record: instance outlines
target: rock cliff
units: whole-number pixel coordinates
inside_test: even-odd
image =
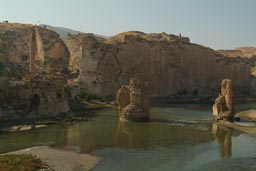
[[[157,34],[147,34],[140,32],[125,32],[107,39],[96,37],[90,34],[86,34],[74,36],[67,38],[68,46],[72,45],[76,54],[73,58],[77,60],[76,67],[80,67],[80,72],[79,81],[81,86],[94,93],[107,96],[113,96],[118,88],[127,82],[131,78],[135,77],[140,79],[150,81],[151,96],[156,97],[185,98],[210,97],[217,97],[219,90],[219,85],[222,79],[231,79],[233,82],[235,96],[248,96],[256,94],[255,87],[255,78],[252,71],[255,64],[255,58],[246,59],[238,58],[232,58],[226,57],[214,50],[190,42],[188,38],[179,36],[171,35],[165,33]],[[71,59],[72,57],[72,48],[71,51]]]
[[[54,32],[41,27],[36,26],[27,24],[7,23],[0,23],[0,61],[4,66],[7,72],[9,71],[15,75],[15,73],[23,74],[28,73],[29,67],[29,55],[31,46],[31,35],[33,30],[37,31],[36,32],[36,44],[37,52],[36,62],[37,66],[35,67],[39,70],[48,71],[56,71],[61,72],[67,69],[69,64],[69,52],[65,44],[61,39],[58,34]]]
[[[241,48],[237,48],[234,50],[219,50],[217,51],[225,56],[230,57],[236,58],[234,57],[250,58],[256,57],[256,47],[239,47]]]

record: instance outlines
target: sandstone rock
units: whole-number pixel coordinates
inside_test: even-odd
[[[215,101],[215,103],[213,106],[213,115],[215,120],[226,120],[233,121],[234,117],[234,113],[233,98],[233,90],[232,81],[227,79],[223,79],[221,85],[221,92],[219,96]]]
[[[71,71],[76,72],[79,70],[80,70],[81,66],[82,52],[82,48],[83,40],[85,36],[82,34],[73,35],[69,34],[69,35],[65,37],[64,41],[68,48],[70,52],[70,55],[69,68]]]
[[[28,131],[33,129],[33,126],[31,125],[22,125],[19,130],[20,131]]]
[[[55,116],[61,113],[65,113],[70,111],[69,102],[69,97],[67,88],[64,85],[66,81],[58,80],[43,81],[37,80],[39,81],[34,81],[26,84],[12,87],[9,87],[9,91],[7,95],[1,103],[0,105],[2,109],[8,112],[8,115],[13,117],[18,116],[30,118],[39,118],[43,116]]]
[[[68,71],[69,59],[69,52],[66,46],[57,33],[51,31],[37,26],[12,23],[11,24],[5,23],[0,25],[0,44],[3,46],[0,52],[1,70],[1,74],[10,77],[7,79],[0,79],[0,92],[5,92],[0,94],[0,109],[3,110],[8,111],[10,115],[34,118],[39,118],[44,115],[49,116],[54,116],[61,113],[65,113],[69,111],[68,97],[69,97],[66,85],[66,75]]]
[[[235,118],[246,120],[252,122],[256,122],[256,109],[251,109],[249,110],[242,111],[240,112],[235,114]]]
[[[123,86],[119,89],[117,93],[117,97],[116,97],[119,110],[119,116],[120,120],[137,121],[147,121],[149,120],[150,100],[148,89],[148,84],[146,81],[145,83],[137,80],[138,79],[132,78],[134,79],[130,79],[130,81],[129,85]]]
[[[106,96],[114,96],[117,89],[129,81],[129,79],[135,77],[139,79],[150,81],[150,91],[152,97],[189,98],[208,97],[217,96],[219,91],[219,82],[225,78],[233,80],[233,85],[236,96],[251,96],[256,94],[255,77],[252,73],[252,69],[255,65],[256,58],[246,59],[225,57],[219,53],[211,49],[198,45],[189,42],[188,38],[171,35],[165,33],[157,34],[147,34],[139,32],[127,32],[105,39],[96,37],[92,35],[88,34],[74,36],[67,42],[73,46],[74,52],[79,48],[79,54],[75,57],[81,60],[81,65],[75,66],[80,68],[80,73],[79,80],[80,86],[93,93]],[[76,46],[76,42],[78,42],[79,47]]]
[[[15,132],[19,130],[21,130],[19,129],[23,126],[20,125],[18,126],[12,126],[9,128],[9,132]]]
[[[28,73],[29,67],[29,55],[31,44],[31,34],[35,29],[36,33],[36,47],[38,52],[36,58],[36,69],[44,72],[51,71],[57,71],[61,72],[67,69],[69,64],[69,52],[65,44],[62,40],[57,33],[54,32],[41,27],[27,24],[7,23],[0,23],[0,60],[4,62],[5,67],[7,71],[11,71],[13,73],[17,73],[17,75],[24,74]]]
[[[239,47],[241,48],[237,48],[234,50],[219,50],[217,51],[225,56],[235,58],[239,57],[246,58],[251,58],[256,57],[256,47]]]
[[[38,128],[47,128],[49,126],[45,125],[36,125],[33,127]]]

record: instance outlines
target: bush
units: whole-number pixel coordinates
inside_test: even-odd
[[[48,166],[45,164],[39,159],[31,155],[27,155],[23,154],[25,155],[6,155],[0,156],[0,170],[3,171],[36,171],[40,169],[40,168],[44,168]]]
[[[77,92],[77,96],[82,99],[90,101],[91,100],[102,100],[100,101],[105,100],[104,98],[95,94],[90,93],[83,89],[81,89]]]

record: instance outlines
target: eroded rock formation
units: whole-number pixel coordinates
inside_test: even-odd
[[[18,24],[9,24],[5,23],[0,25],[0,38],[1,46],[4,50],[0,52],[0,60],[1,64],[0,71],[0,117],[5,116],[20,117],[33,117],[52,116],[69,111],[68,96],[68,92],[66,86],[66,73],[69,61],[69,53],[67,48],[64,43],[57,34],[46,29],[37,26]]]
[[[71,36],[69,43],[76,47],[72,42],[79,42],[79,48],[73,48],[80,50],[76,57],[77,59],[81,60],[79,82],[82,87],[93,93],[106,96],[114,96],[115,90],[129,81],[129,79],[134,77],[144,80],[149,80],[151,96],[155,97],[185,98],[197,98],[202,97],[204,98],[217,96],[219,91],[219,83],[223,79],[227,78],[233,80],[233,85],[236,96],[246,96],[255,95],[256,86],[255,77],[252,73],[252,69],[255,65],[255,58],[246,59],[225,57],[219,53],[211,49],[198,45],[189,42],[189,38],[171,35],[165,33],[157,34],[147,34],[139,32],[126,32],[106,39],[97,37],[90,34],[85,34],[78,36]]]
[[[0,60],[4,65],[6,72],[8,72],[15,76],[15,74],[22,75],[29,73],[29,60],[31,45],[36,50],[36,69],[43,72],[49,72],[53,71],[58,72],[62,72],[67,70],[69,63],[69,52],[65,44],[61,39],[58,34],[54,32],[41,27],[26,24],[8,23],[0,23]],[[35,30],[34,44],[30,45],[32,40],[31,34]]]
[[[221,85],[221,92],[215,101],[215,103],[213,106],[213,115],[215,120],[224,120],[233,121],[234,117],[234,113],[233,98],[233,88],[232,81],[227,79],[223,79]]]
[[[148,82],[143,82],[138,80],[134,78],[130,79],[129,85],[122,86],[119,90],[118,90],[116,99],[118,104],[119,114],[120,120],[137,121],[147,121],[149,120],[150,100]]]
[[[70,52],[70,55],[69,68],[71,71],[76,72],[81,69],[82,52],[82,47],[84,39],[86,36],[86,34],[80,34],[74,35],[68,34],[64,39],[64,41],[68,48]]]
[[[58,80],[60,81],[54,80],[49,81],[35,81],[27,83],[20,81],[9,81],[8,85],[4,91],[6,93],[0,97],[0,117],[2,117],[1,113],[7,116],[19,117],[34,117],[51,116],[55,116],[61,113],[65,113],[70,111],[68,100],[68,89],[64,86],[65,82]]]

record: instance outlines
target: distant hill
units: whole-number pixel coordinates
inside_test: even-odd
[[[256,56],[256,47],[238,47],[240,48],[236,48],[235,50],[218,50],[218,52],[225,56],[230,57],[236,58],[235,57],[251,58]]]
[[[241,48],[236,48],[236,50],[238,50],[244,53],[245,56],[256,56],[256,47],[239,47]]]
[[[41,27],[45,27],[50,30],[54,31],[58,33],[63,40],[69,32],[71,34],[73,35],[80,34],[78,33],[85,34],[85,32],[75,30],[63,27],[58,27],[45,24],[40,24]],[[100,37],[106,38],[106,36],[98,35],[99,34],[94,34],[95,36]]]
[[[62,38],[63,38],[69,33],[73,35],[76,34],[83,33],[85,32],[78,31],[71,29],[63,27],[57,27],[49,25],[44,24],[40,24],[40,26],[45,27],[50,30],[57,32],[60,36]]]

